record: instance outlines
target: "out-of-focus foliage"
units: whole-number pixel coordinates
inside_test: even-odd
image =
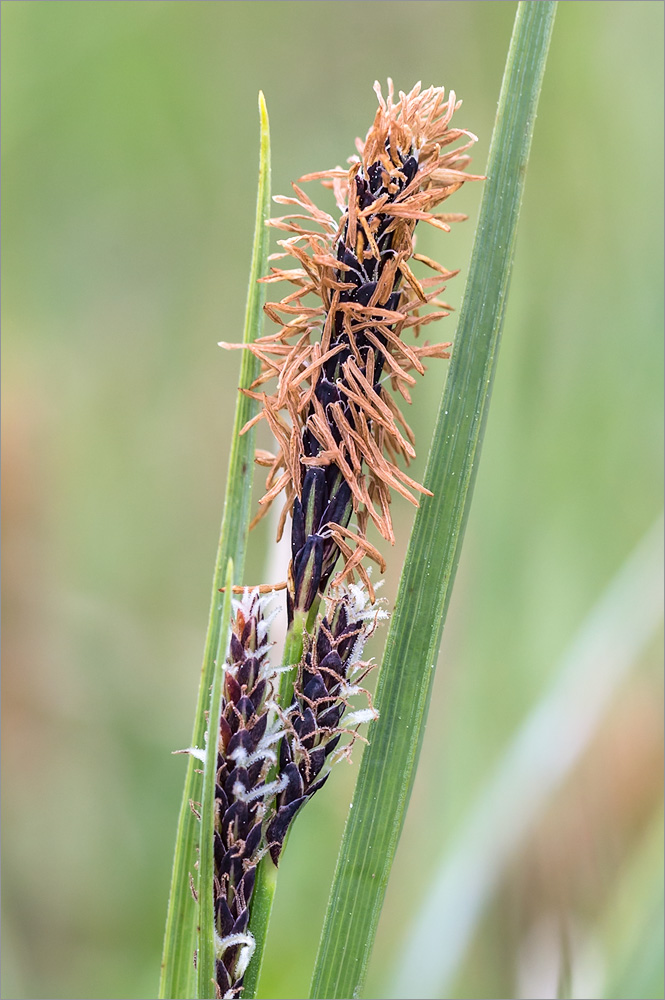
[[[514,3],[410,2],[6,2],[2,4],[4,665],[3,690],[3,996],[10,998],[155,997],[183,760],[169,755],[190,739],[239,362],[215,343],[241,338],[256,192],[256,94],[263,88],[271,117],[274,192],[302,173],[344,162],[374,113],[373,79],[450,85],[465,101],[458,120],[480,136],[473,165],[483,168],[514,11]],[[638,2],[579,2],[560,5],[536,128],[496,386],[465,548],[447,626],[421,765],[380,928],[366,993],[376,996],[429,876],[502,748],[545,685],[571,635],[662,504],[662,5]],[[582,764],[549,808],[488,909],[455,987],[457,996],[518,996],[538,982],[541,996],[553,996],[550,972],[567,925],[574,982],[610,983],[608,997],[662,996],[662,900],[654,841],[662,805],[660,644],[655,642],[614,703]],[[261,996],[305,996],[354,772],[344,764],[296,823],[283,861]],[[449,235],[423,231],[418,249],[465,273],[480,191],[469,184],[452,202],[472,219]],[[435,361],[415,394],[411,417],[420,444],[414,475],[421,473],[443,379],[443,363]],[[389,558],[387,596],[393,598],[411,520],[407,505],[395,504],[400,536]],[[252,542],[246,580],[262,583],[269,525]],[[458,306],[464,279],[449,284],[449,300]],[[453,316],[430,335],[451,339]]]

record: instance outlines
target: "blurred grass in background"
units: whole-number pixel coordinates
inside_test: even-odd
[[[239,361],[215,347],[216,341],[241,339],[259,154],[256,91],[266,92],[273,140],[273,191],[283,194],[298,175],[344,162],[374,115],[373,81],[391,75],[398,86],[445,84],[465,100],[458,122],[480,135],[473,167],[484,167],[515,5],[453,2],[18,2],[2,4],[4,661],[3,696],[4,913],[3,994],[5,998],[151,998],[156,990],[177,812],[185,764],[169,752],[190,742]],[[431,874],[510,736],[551,679],[558,659],[602,590],[652,523],[662,504],[662,4],[646,2],[561,3],[536,128],[496,387],[460,572],[448,620],[420,769],[379,932],[366,995],[379,996]],[[583,760],[501,879],[450,995],[462,997],[554,996],[561,937],[571,936],[571,961],[583,951],[580,995],[663,997],[661,935],[662,683],[659,636],[625,682]],[[356,766],[343,766],[296,823],[283,863],[261,996],[305,996]],[[451,234],[419,233],[419,250],[463,272],[447,290],[454,306],[460,302],[481,190],[468,184],[450,208],[472,216]],[[443,363],[432,363],[411,410],[421,473],[444,377]],[[397,499],[398,545],[389,555],[387,597],[393,599],[412,515]],[[263,582],[268,525],[252,540],[246,581]],[[453,337],[454,316],[431,332],[437,341]]]

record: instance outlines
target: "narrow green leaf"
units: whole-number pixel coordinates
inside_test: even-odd
[[[197,997],[214,999],[216,995],[215,958],[215,927],[213,907],[215,789],[217,769],[218,745],[217,730],[221,713],[224,666],[228,650],[231,609],[231,590],[233,583],[233,561],[229,558],[225,582],[225,592],[216,654],[214,664],[214,673],[208,715],[208,736],[206,745],[201,808],[198,891],[199,918],[198,927],[197,970],[198,988]]]
[[[192,745],[201,747],[206,729],[205,713],[207,709],[221,627],[222,603],[219,592],[229,558],[233,559],[237,581],[242,580],[251,503],[253,455],[255,435],[253,429],[241,437],[238,432],[257,411],[257,402],[239,393],[237,401],[223,518],[213,578],[212,595],[193,735]],[[199,801],[201,796],[201,775],[197,773],[197,762],[190,756],[178,822],[173,870],[166,925],[159,994],[162,999],[185,1000],[194,996],[196,980],[193,958],[196,942],[197,910],[190,888],[190,874],[195,871],[198,822],[190,808],[189,801]],[[255,231],[244,330],[244,343],[250,343],[258,337],[262,328],[265,285],[256,282],[266,272],[269,239],[266,225],[270,204],[270,158],[269,125],[264,96],[259,94],[260,127],[260,158]],[[239,386],[248,387],[258,374],[259,362],[249,351],[243,351]]]
[[[415,519],[376,692],[380,718],[371,728],[336,868],[313,979],[311,997],[333,999],[360,995],[390,872],[411,791],[429,703],[439,645],[466,524],[494,374],[530,144],[556,6],[551,0],[519,3],[501,91],[479,221],[455,345],[424,481],[435,497],[423,500]]]

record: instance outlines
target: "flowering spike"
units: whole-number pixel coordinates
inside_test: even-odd
[[[327,598],[326,615],[318,621],[318,628],[299,666],[292,704],[286,716],[286,729],[280,752],[280,776],[283,786],[277,796],[275,813],[266,830],[266,839],[274,863],[278,864],[285,836],[299,809],[327,781],[333,761],[344,757],[348,759],[360,725],[378,717],[368,693],[360,684],[373,665],[361,659],[364,646],[379,621],[387,617],[387,612],[370,601],[363,587],[341,587]],[[357,695],[365,695],[369,707],[355,711],[350,709],[350,699]],[[336,749],[343,734],[350,734],[351,740],[340,750]]]
[[[254,939],[248,931],[249,911],[258,862],[265,849],[264,830],[274,798],[285,787],[282,780],[270,781],[270,772],[276,763],[275,745],[282,733],[282,725],[273,708],[273,697],[278,685],[278,675],[268,662],[269,643],[265,642],[266,628],[272,616],[264,617],[265,608],[271,597],[261,597],[258,589],[246,590],[241,600],[234,600],[229,657],[225,666],[222,709],[218,734],[218,765],[215,796],[215,860],[214,899],[217,985],[220,997],[236,997],[241,992],[243,977],[254,950]]]
[[[414,257],[414,230],[419,220],[446,231],[463,216],[433,214],[433,209],[473,176],[464,172],[469,160],[465,151],[477,138],[466,130],[449,127],[458,103],[454,93],[418,84],[396,101],[391,80],[386,98],[375,83],[379,106],[372,126],[347,171],[339,168],[308,175],[302,181],[318,179],[331,188],[342,214],[339,223],[316,206],[297,183],[293,185],[296,197],[275,199],[295,209],[270,223],[289,234],[272,259],[295,258],[296,268],[273,267],[265,282],[287,281],[296,287],[280,301],[266,304],[266,312],[280,329],[248,346],[261,360],[262,372],[250,393],[263,402],[262,414],[279,443],[276,457],[259,454],[259,463],[270,467],[266,493],[260,502],[265,510],[282,490],[286,492],[286,511],[293,512],[292,565],[289,577],[289,617],[296,608],[305,612],[324,591],[341,554],[345,563],[335,582],[358,573],[371,592],[371,584],[362,563],[364,558],[382,559],[365,538],[369,519],[387,541],[395,541],[390,512],[391,489],[418,505],[416,494],[428,492],[397,466],[414,458],[413,436],[387,389],[388,384],[410,402],[411,371],[423,374],[425,357],[448,357],[448,345],[410,345],[401,336],[408,329],[417,337],[422,327],[450,311],[439,297],[452,273],[423,255],[416,258],[435,272],[433,277],[417,278],[407,261]],[[272,378],[278,379],[274,393],[254,391]],[[358,524],[349,528],[354,513]]]

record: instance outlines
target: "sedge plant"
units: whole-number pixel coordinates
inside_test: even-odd
[[[256,992],[281,853],[296,815],[325,784],[336,761],[349,757],[357,740],[369,742],[333,888],[312,990],[317,997],[358,996],[413,778],[443,620],[461,541],[489,398],[526,161],[554,9],[550,2],[519,5],[489,164],[490,185],[503,178],[505,196],[489,206],[487,193],[444,401],[455,394],[464,403],[442,449],[441,416],[423,485],[406,473],[416,441],[402,410],[428,361],[450,357],[451,343],[431,343],[422,332],[451,311],[442,294],[455,273],[415,250],[415,228],[428,224],[445,233],[465,216],[437,209],[466,182],[485,179],[469,173],[469,149],[477,138],[457,123],[460,102],[453,91],[418,84],[407,93],[375,85],[378,104],[375,118],[348,167],[308,173],[293,185],[294,195],[275,198],[289,213],[269,220],[267,115],[261,103],[263,140],[255,241],[246,328],[242,347],[244,355],[226,509],[213,585],[213,598],[195,729],[178,832],[160,991],[161,997],[254,997]],[[251,485],[247,469],[255,426],[263,419],[276,440],[274,451],[256,450],[255,460],[269,471],[256,520],[282,497],[278,533],[290,535],[291,558],[285,583],[241,584]],[[420,507],[374,700],[365,683],[373,662],[364,658],[365,642],[388,615],[369,565],[383,574],[387,562],[368,536],[372,529],[390,544],[395,541],[390,505],[394,492]],[[279,609],[279,590],[285,590],[288,630],[282,655],[271,654],[271,625]],[[274,327],[261,336],[259,316],[266,285],[287,283],[283,297],[263,307]],[[333,192],[337,212],[323,211],[304,185],[319,181]],[[496,304],[468,320],[481,283],[488,282]],[[277,252],[266,260],[266,226],[283,232]],[[440,546],[439,569],[421,536],[428,517],[427,537]],[[409,700],[410,731],[400,730],[397,707]],[[427,647],[425,654],[408,646],[414,628]],[[368,850],[380,878],[364,879]],[[406,756],[386,753],[396,740]],[[413,690],[399,689],[406,675]]]

